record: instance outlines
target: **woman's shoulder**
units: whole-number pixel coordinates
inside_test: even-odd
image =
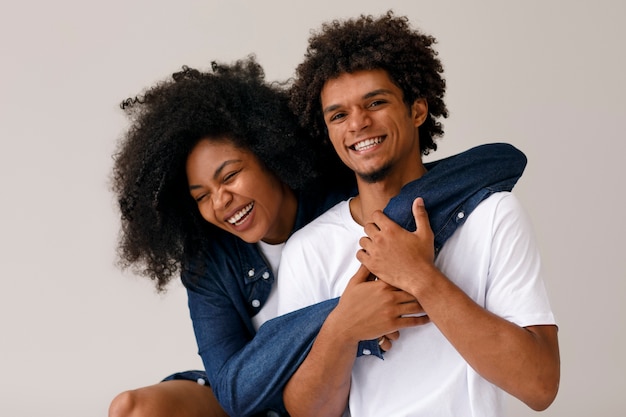
[[[252,264],[258,260],[258,250],[254,244],[250,244],[227,232],[220,231],[211,235],[211,238],[201,242],[197,246],[195,251],[187,256],[182,266],[182,275],[184,283],[189,282],[193,283],[204,282],[216,282],[221,280],[225,276],[232,276],[232,274],[238,274],[243,265]]]

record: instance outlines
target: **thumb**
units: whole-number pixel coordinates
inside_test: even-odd
[[[422,197],[417,197],[413,202],[412,207],[412,211],[415,219],[416,227],[416,231],[422,231],[426,230],[430,227],[429,223],[428,214],[425,208],[424,201]]]
[[[353,286],[358,284],[364,282],[371,280],[370,278],[371,274],[369,270],[363,265],[361,264],[358,270],[357,271],[350,280],[348,284],[348,286]]]

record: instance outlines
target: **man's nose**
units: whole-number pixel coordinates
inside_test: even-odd
[[[358,132],[371,125],[371,120],[368,112],[364,109],[356,109],[350,114],[349,119],[349,125],[350,131]]]

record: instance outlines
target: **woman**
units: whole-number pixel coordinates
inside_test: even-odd
[[[289,235],[354,191],[353,174],[342,166],[331,147],[324,147],[300,129],[288,106],[287,91],[265,82],[262,70],[252,57],[229,66],[213,64],[212,72],[204,73],[184,67],[183,71],[147,90],[142,97],[122,103],[133,123],[118,147],[112,186],[119,199],[122,221],[119,251],[123,267],[130,267],[154,280],[161,291],[179,270],[187,291],[194,330],[206,372],[180,373],[159,384],[120,394],[111,404],[109,416],[197,416],[285,414],[281,391],[307,352],[324,319],[337,303],[336,298],[276,319],[272,295],[282,245]],[[427,200],[434,231],[449,227],[453,209],[485,187],[511,189],[525,168],[525,156],[509,145],[495,145],[478,148],[429,166],[430,171],[416,184],[408,186],[396,203],[409,203],[416,194]],[[435,195],[427,191],[442,176],[456,175],[456,190]],[[363,342],[358,354],[369,353],[381,355],[381,348],[375,340]],[[373,299],[371,315],[385,310]],[[389,340],[385,339],[382,349],[392,348]],[[409,209],[395,211],[411,217]],[[211,387],[195,383],[198,379]]]

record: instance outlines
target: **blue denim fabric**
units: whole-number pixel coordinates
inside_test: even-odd
[[[338,299],[329,300],[268,321],[255,333],[251,319],[261,308],[268,296],[275,278],[255,245],[248,244],[231,235],[224,234],[222,238],[212,241],[206,251],[192,263],[183,267],[182,280],[188,292],[188,303],[199,350],[206,370],[207,378],[217,398],[229,415],[244,416],[266,415],[268,409],[286,415],[282,399],[282,388],[306,356],[324,320],[337,303]],[[416,229],[410,207],[415,197],[423,196],[435,238],[435,245],[438,250],[478,204],[493,192],[512,189],[526,166],[526,156],[509,144],[491,144],[477,147],[453,157],[427,164],[428,172],[419,179],[406,185],[399,196],[392,199],[385,211],[389,217],[410,230]],[[347,198],[344,192],[330,196],[311,192],[299,196],[296,230],[339,201]],[[381,353],[376,341],[366,341],[359,349],[359,355],[366,349],[381,357]],[[197,380],[197,373],[188,379]]]
[[[510,144],[496,143],[477,146],[460,154],[425,164],[428,171],[426,175],[405,185],[398,196],[391,199],[384,211],[386,215],[407,230],[415,231],[416,227],[411,208],[414,198],[422,195],[434,235],[434,242],[436,253],[440,250],[447,239],[453,234],[457,227],[464,223],[468,216],[479,203],[493,193],[512,189],[524,171],[527,161],[526,156]]]

